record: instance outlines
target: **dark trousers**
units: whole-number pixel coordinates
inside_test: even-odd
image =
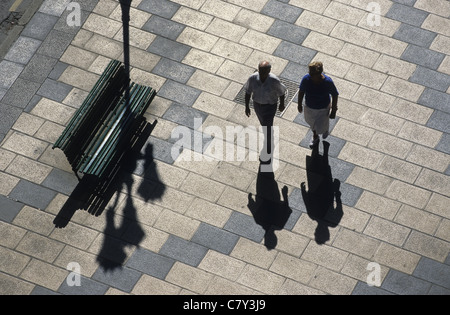
[[[254,109],[259,121],[262,126],[267,128],[263,128],[264,138],[264,145],[263,149],[261,153],[261,158],[263,161],[267,161],[272,153],[273,143],[274,143],[273,138],[273,134],[272,130],[274,119],[277,109],[277,104],[261,104],[254,102]]]

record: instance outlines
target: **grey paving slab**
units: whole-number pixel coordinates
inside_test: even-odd
[[[169,39],[161,36],[157,36],[156,38],[148,48],[147,51],[177,61],[182,61],[192,48],[186,45]]]
[[[39,83],[43,83],[47,78],[47,77],[57,62],[57,59],[43,55],[35,54],[25,68],[21,74],[21,78],[31,81]]]
[[[268,34],[296,44],[301,44],[305,39],[308,35],[310,31],[302,27],[294,25],[290,23],[278,20],[276,20],[269,30]]]
[[[37,94],[44,97],[58,102],[62,102],[67,96],[69,94],[73,87],[65,83],[50,79],[47,78],[42,84],[40,88],[37,92],[36,94]]]
[[[417,0],[391,0],[394,2],[410,6],[414,6],[414,4],[415,4]]]
[[[57,192],[41,186],[24,180],[20,180],[19,182],[9,195],[12,198],[20,202],[31,206],[40,209],[46,209],[47,207],[54,198]]]
[[[423,295],[427,294],[432,286],[430,282],[424,281],[420,279],[402,272],[394,270],[390,270],[388,274],[382,283],[381,288],[393,293],[403,295]]]
[[[54,168],[42,183],[43,186],[59,192],[66,195],[70,195],[78,184],[78,180],[73,173],[68,173],[64,171]]]
[[[0,134],[6,135],[7,133],[11,128],[21,113],[21,109],[17,107],[8,105],[6,104],[0,103]]]
[[[440,65],[445,57],[445,54],[440,53],[430,49],[413,45],[409,45],[404,52],[401,57],[401,59],[408,61],[415,64],[423,66],[430,69],[437,70]]]
[[[342,204],[352,207],[355,206],[359,199],[363,191],[364,190],[360,188],[346,183],[341,183],[340,187],[341,197]]]
[[[239,238],[237,235],[223,230],[223,229],[207,224],[202,222],[195,233],[191,240],[192,242],[197,243],[203,246],[214,250],[224,254],[230,254],[237,242]]]
[[[40,83],[33,82],[19,77],[14,83],[4,96],[2,100],[3,103],[11,105],[17,107],[21,108],[25,108],[32,98],[36,93],[40,87]]]
[[[80,295],[104,295],[109,288],[109,286],[99,282],[83,276],[80,276],[80,285],[75,285],[69,286],[65,280],[59,288],[57,292],[66,295],[75,295],[73,296]]]
[[[379,287],[373,286],[369,286],[367,283],[359,281],[358,282],[354,289],[352,293],[352,295],[374,295],[372,296],[379,295],[394,295],[394,293],[385,290]]]
[[[418,66],[413,74],[408,81],[415,83],[428,87],[435,89],[442,92],[446,92],[450,85],[450,75],[419,66]]]
[[[438,91],[433,88],[426,88],[420,97],[418,101],[418,105],[419,104],[435,109],[449,113],[450,113],[450,106],[447,105],[450,104],[450,94],[444,92]]]
[[[283,21],[290,23],[295,23],[303,11],[304,10],[296,6],[289,5],[287,0],[285,3],[275,0],[269,0],[264,7],[261,12],[262,13],[277,19]]]
[[[429,13],[415,8],[410,6],[405,5],[398,3],[394,3],[386,14],[385,16],[391,19],[410,24],[415,26],[420,27],[424,21],[427,17]]]
[[[163,116],[163,118],[169,120],[178,124],[184,126],[194,129],[196,127],[194,118],[199,120],[204,121],[208,115],[204,112],[196,109],[189,106],[175,103],[171,105]],[[191,100],[187,100],[188,104],[194,102],[193,97]]]
[[[185,26],[179,23],[155,15],[150,18],[142,28],[144,30],[171,40],[176,40],[183,30],[184,30]]]
[[[201,93],[201,91],[195,88],[181,84],[172,80],[168,80],[160,89],[158,95],[183,105],[192,106],[195,102]]]
[[[450,119],[450,113],[441,112],[436,110],[432,115],[427,123],[427,126],[444,132],[448,134],[450,133],[450,127],[449,123]]]
[[[265,232],[261,226],[257,225],[253,217],[237,212],[233,212],[226,224],[225,223],[224,229],[228,231],[244,237],[259,243],[263,239]]]
[[[173,164],[174,160],[174,157],[172,157],[172,143],[150,136],[147,142],[153,145],[153,158],[165,162],[169,164]]]
[[[446,133],[445,135],[444,133],[440,141],[436,147],[437,150],[450,154],[450,134]]]
[[[33,56],[34,54],[41,45],[42,41],[24,36],[20,36],[13,45],[7,54],[6,53],[5,59],[16,63],[23,64],[27,64]]]
[[[0,88],[5,89],[9,89],[14,83],[17,78],[23,70],[25,66],[6,60],[2,60],[0,63],[0,73],[2,73],[2,76],[0,76]]]
[[[101,267],[99,267],[92,277],[92,279],[126,292],[131,292],[137,282],[141,278],[142,273],[127,267],[117,268],[110,270],[104,269]]]
[[[172,18],[174,14],[178,11],[180,5],[171,1],[163,0],[148,0],[146,1],[142,1],[138,6],[139,9],[143,10],[152,14],[160,16],[168,19]]]
[[[156,74],[171,80],[181,83],[185,83],[188,81],[195,71],[195,68],[169,59],[163,58],[157,64],[152,71],[152,73]]]
[[[74,35],[65,32],[54,30],[52,29],[48,35],[43,41],[37,53],[50,57],[55,58],[60,58],[73,39]]]
[[[142,248],[138,248],[133,254],[127,262],[126,266],[162,280],[166,277],[176,260],[150,251]]]
[[[304,203],[301,189],[297,187],[295,187],[290,194],[288,200],[290,208],[294,210],[299,210],[297,211],[302,212],[306,213],[307,211]]]
[[[16,216],[20,211],[23,207],[23,203],[17,202],[4,196],[0,195],[0,221],[8,222],[12,222]]]
[[[418,265],[414,271],[413,275],[423,280],[436,284],[450,290],[450,266],[425,257],[422,257]]]
[[[181,262],[191,266],[198,266],[198,265],[206,254],[208,249],[204,246],[194,243],[173,235],[170,235],[169,237],[162,247],[159,252],[160,254]]]
[[[402,23],[393,36],[393,38],[403,41],[407,43],[414,44],[422,47],[429,48],[431,44],[437,35],[430,31],[414,26],[408,24]]]
[[[27,24],[22,33],[22,36],[26,36],[32,38],[40,40],[44,40],[52,29],[58,20],[57,16],[45,14],[40,12],[36,12],[32,18]]]
[[[283,41],[274,52],[274,55],[300,64],[308,65],[316,54],[316,51],[290,42]]]

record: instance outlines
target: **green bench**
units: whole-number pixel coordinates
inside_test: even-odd
[[[76,112],[55,144],[52,149],[60,148],[66,156],[77,178],[81,180],[79,174],[89,175],[102,180],[111,180],[117,171],[123,158],[137,140],[142,129],[146,123],[143,115],[156,95],[156,91],[149,87],[133,83],[127,78],[124,65],[116,60],[112,60],[108,65],[80,107]]]

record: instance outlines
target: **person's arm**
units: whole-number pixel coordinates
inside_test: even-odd
[[[301,91],[299,91],[298,98],[298,109],[299,113],[302,113],[303,111],[303,104],[302,106],[303,100],[305,93]]]
[[[250,104],[251,94],[246,93],[245,96],[245,113],[247,117],[249,117],[251,113],[250,106]]]
[[[280,97],[279,111],[282,112],[285,110],[285,94],[281,96]]]
[[[338,101],[338,95],[333,95],[332,98],[332,107],[330,115],[330,119],[334,119],[336,117],[336,113],[338,109],[338,105],[337,107]]]

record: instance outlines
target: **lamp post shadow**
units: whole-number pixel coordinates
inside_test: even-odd
[[[323,142],[324,150],[322,157],[318,151],[319,143],[313,147],[311,156],[307,156],[306,161],[306,165],[308,185],[308,192],[304,181],[301,185],[301,189],[303,198],[307,211],[308,216],[318,224],[314,233],[316,243],[320,245],[330,240],[330,233],[329,228],[335,228],[340,222],[343,216],[343,212],[340,188],[340,181],[332,178],[332,174],[328,159],[329,143],[325,141]]]

